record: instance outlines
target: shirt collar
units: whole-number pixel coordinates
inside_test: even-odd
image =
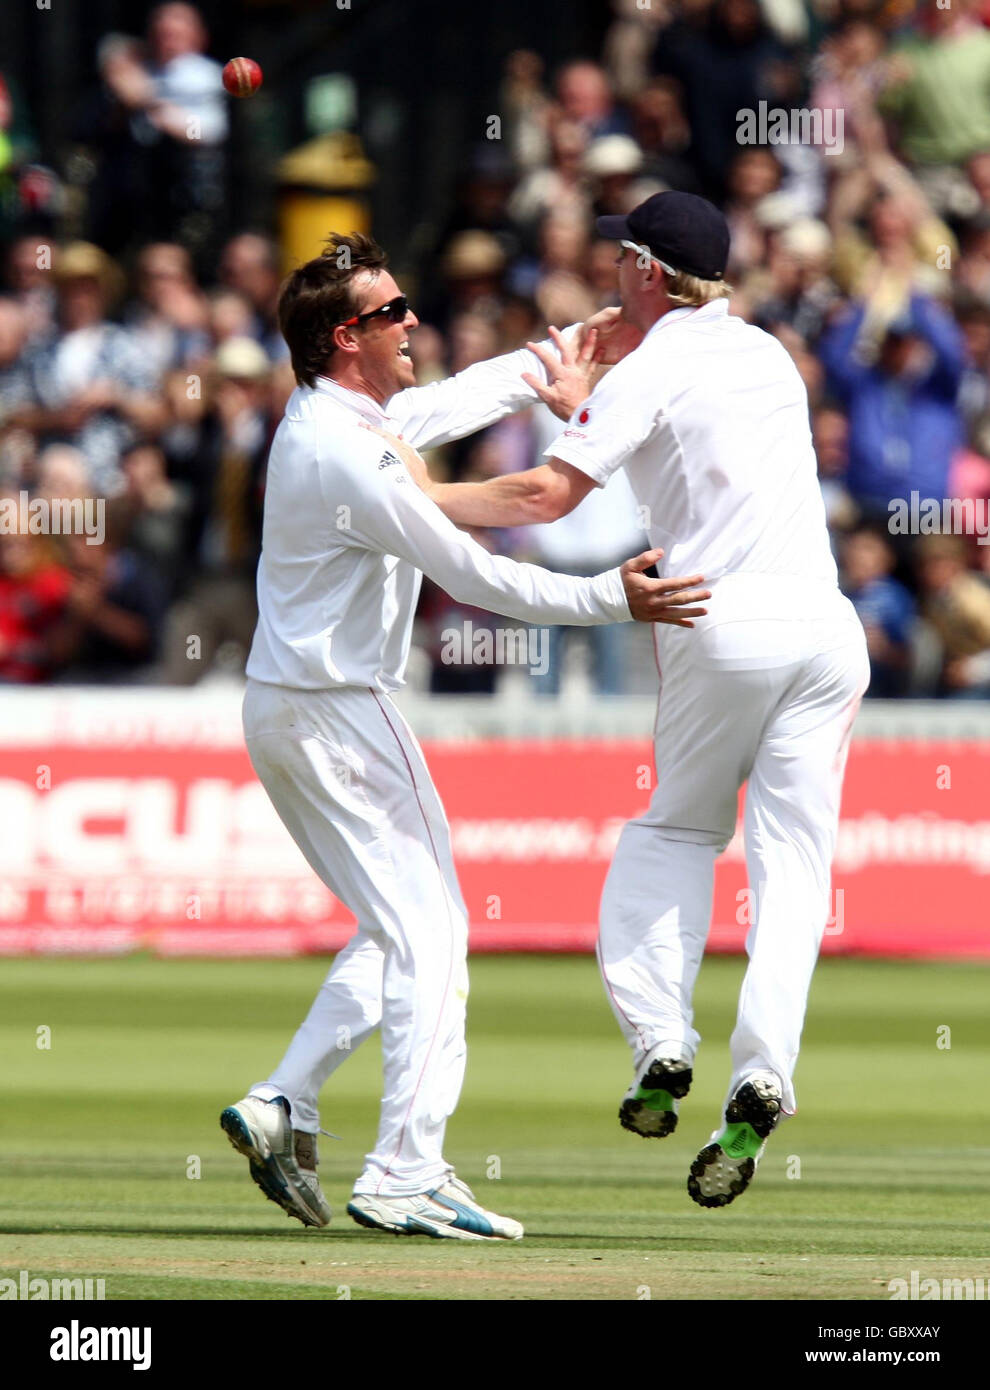
[[[712,319],[728,316],[728,299],[721,298],[700,306],[679,306],[667,312],[648,330],[647,337],[672,324],[677,321],[689,318],[698,319]]]
[[[330,396],[346,409],[362,416],[370,422],[380,425],[389,418],[386,409],[371,397],[346,387],[328,377],[317,376],[314,389]]]

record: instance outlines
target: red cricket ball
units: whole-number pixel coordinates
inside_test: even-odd
[[[226,63],[222,72],[223,86],[232,96],[243,98],[253,96],[262,85],[263,75],[260,66],[250,58],[236,57]]]

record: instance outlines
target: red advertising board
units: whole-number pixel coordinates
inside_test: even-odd
[[[200,717],[194,722],[106,718],[96,731],[59,720],[54,734],[21,728],[15,738],[0,736],[0,953],[154,950],[164,954],[279,954],[339,948],[352,930],[352,916],[313,876],[274,815],[228,720],[219,733]],[[654,773],[649,742],[485,742],[426,746],[427,756],[448,812],[476,950],[584,950],[593,946],[600,888],[623,821],[646,808]],[[990,957],[990,743],[855,741],[850,755],[834,878],[833,909],[824,944],[825,951]],[[741,950],[750,911],[739,835],[718,864],[711,949]]]
[[[474,929],[475,947],[569,949],[593,945],[595,912],[611,852],[624,820],[645,810],[653,769],[650,745],[640,742],[487,746],[468,751],[435,748],[430,761],[450,815],[455,854]],[[990,744],[860,741],[852,744],[846,780],[824,951],[886,954],[990,956]],[[710,950],[742,950],[751,911],[740,828],[717,867]],[[487,920],[496,909],[502,920]]]

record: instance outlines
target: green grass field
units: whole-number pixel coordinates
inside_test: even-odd
[[[0,967],[0,1048],[4,1078],[0,1159],[0,1274],[105,1277],[107,1298],[195,1299],[886,1299],[892,1277],[990,1277],[990,969],[981,966],[824,961],[816,977],[798,1080],[800,1113],[773,1136],[754,1186],[728,1210],[704,1211],[689,1201],[685,1186],[688,1164],[714,1126],[727,1077],[727,1045],[743,961],[711,958],[702,971],[696,1020],[706,1039],[677,1133],[665,1141],[644,1141],[619,1129],[615,1112],[628,1080],[628,1058],[589,958],[475,958],[469,1018],[469,1064],[461,1105],[448,1130],[447,1154],[483,1201],[524,1221],[528,1235],[519,1245],[486,1246],[375,1235],[355,1226],[343,1210],[362,1155],[373,1139],[381,1072],[376,1043],[353,1056],[324,1092],[322,1120],[343,1142],[322,1139],[322,1180],[336,1215],[328,1231],[305,1230],[261,1196],[218,1127],[218,1111],[271,1069],[317,988],[326,962],[165,962],[135,957],[118,960],[16,960]],[[951,1028],[951,1048],[936,1047],[937,1029]],[[37,1029],[51,1028],[51,1049],[39,1049]],[[200,1159],[201,1177],[187,1177],[192,1155]]]

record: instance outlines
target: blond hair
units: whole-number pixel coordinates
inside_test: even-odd
[[[673,277],[669,277],[666,293],[671,302],[680,305],[700,306],[724,298],[730,298],[734,288],[722,280],[703,279],[683,271],[677,271]]]

